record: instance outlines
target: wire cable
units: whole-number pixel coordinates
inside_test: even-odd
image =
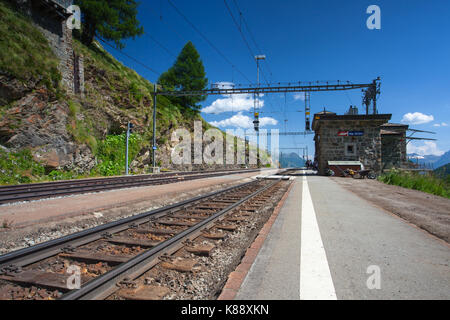
[[[120,53],[131,60],[138,64],[147,69],[153,73],[159,76],[161,73],[157,71],[152,68],[141,62],[135,58],[118,49],[104,40],[102,39],[97,37],[99,40],[111,48]]]
[[[195,24],[190,21],[170,0],[167,0],[168,2],[181,17],[199,34],[216,52],[228,63],[233,67],[250,83],[252,83],[252,81],[234,65],[217,47],[195,26]]]
[[[254,44],[257,50],[261,53],[263,52],[260,48],[255,39],[255,38],[252,33],[240,8],[238,5],[237,0],[233,0],[233,2],[239,12],[241,18],[250,36],[250,37]],[[266,59],[265,62],[267,66],[267,68],[271,76],[273,76],[273,74],[270,67],[269,68],[269,64]]]
[[[147,36],[161,48],[172,57],[176,57],[176,55],[168,49],[152,36],[144,31],[144,34]]]
[[[255,55],[245,36],[243,32],[242,33],[242,28],[240,27],[238,22],[236,20],[226,0],[224,0],[224,3],[235,25],[241,35],[242,38],[245,44],[249,51],[252,58],[253,60],[255,57]],[[269,84],[269,83],[263,71],[264,70],[260,70],[266,83]]]

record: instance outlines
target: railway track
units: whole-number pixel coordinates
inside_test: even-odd
[[[0,257],[0,299],[61,299],[65,300],[86,299],[145,299],[161,299],[171,290],[166,287],[146,284],[143,275],[154,267],[164,268],[181,272],[192,272],[196,264],[192,256],[209,256],[217,241],[221,242],[230,233],[234,232],[242,221],[255,218],[259,208],[266,204],[280,188],[281,180],[271,181],[260,180],[246,183],[107,224],[4,255]],[[181,249],[191,255],[187,257],[172,255]],[[78,271],[80,287],[73,289],[75,277]]]
[[[180,172],[163,174],[127,176],[108,178],[85,179],[77,180],[44,183],[28,184],[9,186],[0,186],[0,205],[3,204],[24,201],[79,194],[134,187],[174,183],[185,180],[190,180],[220,176],[226,174],[235,174],[259,171],[255,169],[253,170],[233,170],[229,171],[199,172]]]

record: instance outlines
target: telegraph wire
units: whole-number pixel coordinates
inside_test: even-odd
[[[245,36],[243,32],[242,33],[242,28],[240,27],[238,22],[236,20],[226,0],[224,0],[224,3],[235,25],[241,35],[241,36],[251,55],[252,59],[256,58],[255,57],[255,55]],[[269,83],[263,71],[264,70],[260,70],[266,83],[269,84]]]
[[[236,27],[241,35],[241,36],[251,55],[252,61],[255,57],[255,55],[244,34],[240,25],[239,24],[236,20],[226,0],[224,0],[224,3]],[[267,85],[269,85],[269,83],[263,70],[261,68],[260,71]],[[239,11],[241,15],[241,17],[245,24],[246,24],[245,20],[242,15],[242,14],[239,9]],[[270,100],[268,100],[270,106],[273,108],[273,106]]]
[[[243,33],[241,28],[235,18],[226,0],[224,0],[224,3],[232,19],[241,35],[242,38],[248,49],[249,50],[252,57],[253,60],[255,56],[255,55],[250,46]]]
[[[118,49],[104,40],[100,38],[98,38],[100,41],[116,51],[133,61],[138,64],[155,74],[159,76],[161,73],[148,66],[135,58]]]
[[[161,48],[172,57],[176,57],[176,55],[168,49],[161,43],[152,36],[144,31],[144,34],[147,36]]]
[[[191,27],[209,44],[222,58],[239,72],[245,79],[251,83],[253,82],[234,65],[217,47],[195,26],[195,24],[190,21],[170,0],[167,0],[168,2],[174,9]]]
[[[263,52],[258,45],[253,35],[240,8],[238,5],[237,0],[233,0],[233,2],[240,14],[240,16],[250,36],[250,37],[254,44],[257,50],[261,53]],[[273,74],[270,67],[269,68],[269,64],[266,59],[265,62],[267,66],[267,68],[271,76],[273,76]]]
[[[165,25],[177,36],[182,43],[185,43],[185,39],[177,32],[175,28],[174,28],[168,23],[163,19],[162,11],[162,7],[161,6],[161,11],[159,16],[154,12],[151,10],[146,11],[149,12],[155,17]]]

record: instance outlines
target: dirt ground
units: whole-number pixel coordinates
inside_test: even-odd
[[[383,209],[396,215],[450,244],[450,199],[432,195],[430,194],[397,186],[388,185],[375,180],[343,178],[332,177],[333,180],[348,190],[356,194],[360,197]]]

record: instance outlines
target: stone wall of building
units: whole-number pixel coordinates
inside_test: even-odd
[[[370,169],[380,174],[382,167],[382,153],[381,148],[382,144],[380,130],[380,126],[388,121],[387,119],[362,119],[365,117],[360,115],[359,119],[334,119],[324,119],[314,125],[316,146],[316,153],[315,157],[318,162],[319,170],[319,174],[324,175],[328,166],[328,161],[359,161],[363,164],[365,169]],[[340,136],[339,132],[363,132],[363,135],[351,136]]]
[[[31,17],[34,23],[46,37],[52,50],[60,61],[59,69],[62,77],[62,83],[69,93],[84,93],[84,69],[82,57],[76,56],[73,49],[72,38],[72,30],[67,27],[67,19],[53,11],[42,5],[42,1],[38,0],[14,0],[23,13]],[[66,7],[73,2],[67,0],[63,1],[53,1]]]
[[[404,162],[403,158],[402,147],[402,142],[401,144],[402,136],[400,135],[382,135],[382,168],[383,170],[387,169],[396,168],[402,167]]]
[[[74,93],[74,55],[72,43],[72,31],[67,28],[66,21],[67,20],[49,19],[38,10],[33,10],[33,20],[38,27],[48,40],[53,51],[60,61],[59,67],[62,77],[62,82],[69,92]]]
[[[382,143],[382,170],[394,168],[400,168],[405,166],[407,162],[407,148],[406,131],[409,127],[406,125],[386,124],[388,125],[383,126],[381,131]]]

